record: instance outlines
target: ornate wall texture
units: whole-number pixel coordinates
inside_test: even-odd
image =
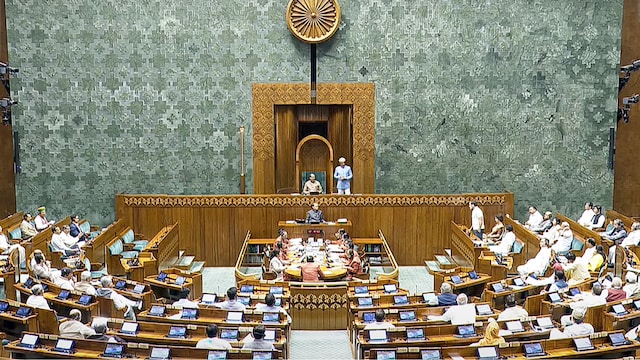
[[[522,215],[529,204],[577,216],[586,199],[611,206],[613,175],[607,168],[608,130],[615,122],[622,1],[464,0],[342,0],[342,25],[333,40],[318,46],[318,82],[374,82],[376,86],[376,193],[450,193],[512,190],[516,195],[517,214]],[[51,218],[77,212],[97,224],[113,221],[115,193],[223,194],[237,193],[240,161],[238,127],[245,124],[251,140],[251,83],[309,81],[309,48],[289,34],[284,17],[287,0],[168,1],[7,0],[10,63],[22,71],[12,81],[12,96],[21,102],[14,109],[14,123],[21,140],[22,173],[17,177],[18,209],[28,211],[47,204]],[[253,189],[250,140],[246,150],[248,189]]]

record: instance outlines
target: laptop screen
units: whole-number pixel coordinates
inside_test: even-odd
[[[423,339],[424,337],[424,330],[421,328],[407,328],[406,333],[407,331],[407,339],[410,340],[419,339]]]
[[[122,333],[135,334],[137,331],[138,327],[138,323],[129,322],[125,322],[122,324],[121,331]]]
[[[227,358],[227,351],[223,350],[213,350],[209,351],[207,356],[207,360],[223,360]]]
[[[624,306],[620,304],[616,304],[612,306],[613,311],[617,314],[622,314],[627,312]]]
[[[63,290],[65,289],[61,290],[58,296],[59,299],[64,300],[68,299],[70,295],[70,291],[68,290]]]
[[[382,287],[384,287],[384,292],[387,293],[392,293],[397,292],[397,286],[394,284],[386,284]]]
[[[369,291],[368,287],[366,286],[356,286],[355,289],[355,294],[367,294]]]
[[[640,311],[640,300],[635,300],[634,302],[634,306],[637,308],[635,309],[639,309]]]
[[[584,337],[582,338],[574,338],[574,342],[577,350],[580,351],[593,349],[593,346],[590,339],[588,337]]]
[[[121,280],[117,281],[117,282],[115,286],[115,288],[120,290],[125,288],[126,286],[126,282],[122,280]]]
[[[275,312],[267,312],[263,313],[263,322],[279,322],[279,313]]]
[[[150,315],[155,316],[164,316],[165,314],[165,307],[160,305],[153,305],[150,310],[149,313]]]
[[[220,338],[223,339],[228,340],[232,340],[236,341],[238,338],[239,333],[238,329],[222,329],[220,334]]]
[[[141,284],[137,284],[139,285],[135,285],[133,292],[139,294],[143,293],[145,289],[145,285]]]
[[[504,291],[502,284],[498,283],[494,283],[496,284],[492,284],[492,289],[493,287],[494,292],[500,292]]]
[[[408,304],[408,299],[407,295],[397,295],[399,296],[394,296],[394,304],[399,305],[404,304]]]
[[[10,305],[6,302],[2,301],[0,301],[0,312],[3,312],[7,310],[9,306]]]
[[[374,322],[375,320],[375,313],[373,312],[367,312],[363,313],[363,322],[366,323]]]
[[[543,318],[538,318],[536,319],[538,326],[545,328],[551,327],[555,327],[554,326],[550,317],[541,317]]]
[[[259,351],[253,351],[252,354],[252,360],[271,360],[272,358],[272,354],[271,352]]]
[[[175,281],[175,285],[176,285],[180,286],[184,284],[186,280],[186,278],[182,276],[178,276]]]
[[[611,333],[613,334],[609,334],[609,337],[611,342],[613,346],[617,346],[628,343],[623,333]]]
[[[254,286],[252,285],[242,285],[240,291],[242,293],[253,293],[254,291]]]
[[[529,343],[527,344],[523,344],[524,349],[526,357],[527,356],[533,356],[544,355],[544,351],[541,343]]]
[[[17,310],[16,315],[19,316],[25,317],[31,315],[31,308],[23,307],[21,307]]]
[[[359,306],[372,306],[373,304],[372,298],[370,297],[360,297],[362,298],[358,298],[358,302]]]
[[[187,330],[185,326],[171,326],[168,336],[182,337],[186,336],[186,330]]]
[[[488,315],[493,313],[492,309],[491,308],[488,304],[478,304],[477,303],[476,308],[478,315]]]
[[[560,296],[559,294],[554,292],[555,293],[549,293],[549,298],[552,303],[560,302],[561,300]]]
[[[183,308],[181,318],[184,319],[196,319],[198,315],[198,309],[192,308]]]
[[[399,313],[399,317],[401,321],[410,321],[415,320],[415,313],[412,309],[411,311],[400,311]]]
[[[93,296],[84,294],[84,296],[83,294],[77,302],[83,305],[89,305],[92,301],[92,297]]]
[[[382,329],[377,329],[375,330],[369,330],[369,340],[372,341],[386,341],[387,339],[387,334],[386,330]]]
[[[249,306],[250,304],[251,298],[249,297],[239,297],[241,296],[237,297],[237,301],[241,303],[246,306]]]
[[[432,350],[422,350],[421,353],[421,360],[440,360],[440,350],[434,349],[430,349]]]
[[[514,332],[523,331],[524,329],[521,322],[519,321],[507,321],[506,324],[507,329],[510,331]]]
[[[25,282],[24,285],[25,287],[30,289],[35,283],[35,282],[32,278],[28,278]]]
[[[276,331],[273,329],[266,329],[265,332],[264,340],[267,341],[271,342],[275,342],[276,338]]]
[[[572,288],[568,291],[570,291],[570,295],[573,296],[577,295],[581,293],[579,289],[577,288]]]
[[[29,334],[24,334],[21,340],[20,344],[23,346],[33,347],[36,346],[37,343],[39,338],[37,335]]]
[[[167,278],[168,274],[162,272],[158,275],[157,280],[161,281],[165,281]]]
[[[469,271],[469,275],[470,279],[474,279],[472,280],[478,279],[478,276],[475,270],[474,270],[470,272]]]
[[[461,276],[456,275],[452,275],[451,277],[451,281],[455,284],[459,284],[463,282],[461,278],[459,277]]]
[[[217,296],[214,294],[206,294],[206,293],[202,295],[201,302],[203,303],[212,304],[216,302]]]
[[[395,360],[396,358],[396,351],[394,350],[378,350],[376,353],[376,359],[379,360]]]
[[[423,299],[425,303],[428,303],[437,299],[437,296],[433,293],[423,293]]]
[[[497,358],[498,356],[497,351],[495,347],[479,347],[478,350],[478,357],[482,359],[483,358]]]
[[[73,340],[65,339],[58,339],[56,344],[55,346],[55,350],[64,351],[68,351],[72,349],[74,345],[74,341]]]
[[[170,348],[165,348],[155,347],[151,349],[150,359],[169,359],[170,357]]]
[[[458,334],[462,336],[470,336],[475,335],[475,327],[472,325],[459,325],[457,331],[458,329]]]
[[[123,354],[124,350],[124,345],[122,344],[114,344],[108,343],[110,344],[107,344],[105,349],[104,351],[104,355],[111,356],[119,356]]]
[[[227,321],[232,322],[242,322],[243,318],[243,312],[228,312],[227,315]]]
[[[270,293],[276,295],[282,295],[284,291],[283,287],[281,286],[271,286],[269,290]]]
[[[513,279],[513,281],[514,285],[519,286],[523,286],[525,285],[524,281],[520,278],[517,277]]]

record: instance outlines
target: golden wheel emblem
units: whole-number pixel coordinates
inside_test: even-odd
[[[338,28],[340,23],[340,8],[337,0],[290,0],[287,8],[287,12],[286,16],[289,29],[294,36],[305,43],[316,44],[326,41],[334,35]]]

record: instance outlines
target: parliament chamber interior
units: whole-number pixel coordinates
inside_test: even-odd
[[[484,359],[557,358],[640,359],[640,169],[637,165],[640,88],[640,1],[527,2],[297,0],[208,2],[110,1],[0,1],[0,110],[0,359],[81,358],[184,359]]]

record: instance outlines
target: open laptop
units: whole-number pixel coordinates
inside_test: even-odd
[[[463,281],[460,276],[456,275],[452,275],[450,278],[453,283],[455,284],[459,284],[463,283]]]
[[[160,281],[166,281],[166,280],[168,276],[168,274],[163,272],[162,272],[157,276],[157,280]]]
[[[375,313],[373,312],[366,312],[364,313],[363,314],[363,323],[368,323],[375,322]]]
[[[376,359],[379,360],[395,360],[396,358],[396,351],[394,350],[377,350],[376,353]]]
[[[560,296],[557,292],[552,292],[551,294],[550,292],[548,296],[551,303],[557,303],[562,301],[561,297]]]
[[[387,342],[387,331],[383,329],[377,329],[373,330],[369,330],[369,342],[375,343],[376,342],[380,343],[381,342]]]
[[[369,289],[368,286],[355,286],[355,294],[359,295],[360,294],[367,294],[369,293]]]
[[[548,329],[553,328],[555,327],[552,322],[552,319],[549,317],[540,317],[542,318],[537,318],[536,321],[538,326],[543,329]]]
[[[580,352],[581,351],[587,351],[595,349],[589,337],[583,337],[581,338],[575,338],[573,339],[576,347],[576,350]]]
[[[252,354],[252,360],[272,360],[272,352],[268,351],[253,351]]]
[[[472,271],[468,273],[470,279],[474,280],[479,278],[479,277],[475,270],[472,270]]]
[[[175,281],[175,285],[180,286],[184,285],[185,281],[186,283],[186,278],[182,276],[178,276]]]
[[[93,300],[93,297],[90,295],[84,294],[79,298],[78,302],[80,305],[87,306],[91,304]]]
[[[207,305],[211,305],[215,304],[217,299],[217,295],[215,294],[210,294],[204,293],[206,294],[202,294],[201,301],[201,303]]]
[[[476,307],[477,314],[480,316],[484,316],[493,314],[493,310],[491,308],[488,304],[477,304]]]
[[[265,323],[279,323],[279,313],[275,312],[264,312],[263,315],[262,322]]]
[[[421,341],[425,340],[424,329],[422,328],[407,328],[406,331],[407,337],[407,341]]]
[[[35,283],[35,281],[31,278],[30,277],[23,283],[24,287],[30,289]]]
[[[423,299],[424,303],[429,303],[433,301],[437,300],[437,296],[433,293],[423,293]]]
[[[373,304],[373,299],[370,297],[361,297],[359,298],[358,299],[358,305],[361,307],[368,306],[372,306]]]
[[[75,347],[75,342],[74,340],[66,339],[58,339],[55,346],[53,350],[59,352],[67,353],[70,354],[74,352],[75,352],[74,345]]]
[[[32,310],[31,308],[20,306],[22,307],[19,307],[15,314],[16,317],[19,317],[24,318],[29,316],[32,314]]]
[[[525,330],[521,322],[517,320],[513,320],[515,321],[507,321],[505,324],[507,328],[507,330],[511,331],[513,333],[521,332],[525,331]]]
[[[251,294],[254,292],[254,286],[252,285],[242,285],[240,291],[240,293]]]
[[[182,311],[181,315],[181,319],[191,319],[189,320],[197,319],[198,315],[198,309],[194,308],[183,308]]]
[[[477,336],[476,335],[476,333],[474,325],[459,325],[457,329],[457,333],[456,337],[460,337],[464,338]]]
[[[237,341],[239,336],[239,329],[223,328],[220,331],[220,338],[229,341]]]
[[[519,277],[515,277],[514,279],[513,277],[513,284],[520,287],[525,286],[525,282],[520,278]]]
[[[240,323],[243,321],[243,317],[244,313],[242,312],[238,312],[230,311],[227,313],[227,317],[226,321],[228,322],[235,323]]]
[[[275,329],[266,329],[265,332],[264,341],[271,342],[275,342],[276,340],[276,333]]]
[[[120,280],[118,280],[115,286],[116,289],[121,290],[125,289],[126,285],[126,281]]]
[[[629,345],[630,343],[625,337],[624,333],[610,333],[609,336],[612,346],[616,347],[617,346]]]
[[[30,348],[32,349],[37,347],[39,344],[39,338],[37,335],[31,334],[24,334],[21,339],[19,344],[21,347]]]
[[[438,349],[424,349],[426,350],[421,350],[421,360],[440,360],[441,358],[440,350]]]
[[[207,359],[208,360],[225,360],[227,357],[227,351],[225,350],[211,350],[208,352]]]
[[[121,327],[120,332],[120,333],[124,334],[133,335],[137,334],[139,324],[138,323],[128,322],[124,322]]]
[[[502,285],[501,283],[495,283],[491,285],[494,292],[498,293],[506,291],[506,290]]]
[[[480,347],[477,349],[478,357],[481,360],[496,360],[498,359],[498,355],[496,347]]]
[[[282,286],[271,286],[269,290],[269,293],[276,295],[282,295],[284,292],[284,290]]]
[[[9,303],[4,301],[0,301],[0,312],[6,312],[9,307]]]
[[[546,355],[546,353],[543,348],[541,343],[540,342],[537,342],[533,343],[527,343],[523,344],[523,347],[525,354],[526,357],[537,357]]]
[[[629,314],[625,307],[621,304],[616,304],[612,306],[612,312],[617,316],[621,316]]]
[[[106,346],[104,351],[102,355],[104,357],[119,358],[123,357],[125,346],[124,344],[108,343]]]
[[[238,296],[236,300],[246,306],[250,306],[251,298],[247,296]]]
[[[143,293],[145,289],[145,285],[143,284],[138,284],[134,286],[133,292],[137,294],[141,294]]]
[[[636,309],[640,310],[640,300],[635,300],[633,303]]]
[[[402,305],[407,304],[409,303],[407,295],[396,295],[398,296],[394,296],[394,304],[397,305]]]
[[[166,312],[166,310],[165,306],[157,305],[153,305],[149,311],[149,315],[151,316],[164,317]]]
[[[167,333],[167,337],[172,338],[185,338],[187,330],[186,326],[171,326],[168,335]]]
[[[409,310],[405,311],[399,311],[399,317],[400,321],[413,321],[416,319],[415,312],[414,310]]]
[[[150,355],[149,360],[166,360],[171,358],[170,355],[170,348],[164,347],[152,347]]]
[[[384,292],[387,293],[393,293],[397,292],[397,286],[394,284],[385,284],[384,286],[383,284]]]
[[[579,289],[580,288],[570,288],[569,290],[570,296],[575,296],[581,293]]]
[[[57,296],[58,299],[62,300],[66,300],[68,299],[70,295],[70,291],[68,290],[62,289],[58,295]]]

